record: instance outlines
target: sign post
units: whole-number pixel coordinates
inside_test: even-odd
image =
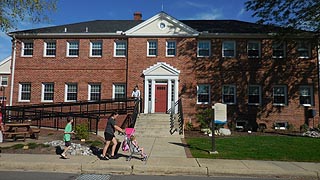
[[[227,105],[221,103],[217,103],[212,106],[212,109],[214,109],[214,116],[212,112],[212,151],[208,152],[211,154],[218,154],[218,151],[216,151],[215,140],[215,124],[225,124],[227,121]]]

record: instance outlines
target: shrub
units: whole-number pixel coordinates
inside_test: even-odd
[[[88,125],[89,124],[84,123],[83,124],[79,124],[75,126],[75,129],[76,135],[75,135],[77,139],[87,139],[89,138]]]
[[[210,126],[212,119],[213,110],[209,108],[204,110],[203,111],[196,115],[201,128],[210,128]]]
[[[300,126],[300,131],[305,132],[309,130],[309,126],[306,124],[304,124]]]
[[[185,127],[187,131],[193,130],[193,128],[194,128],[192,123],[191,122],[187,122]]]
[[[30,148],[28,149],[34,149],[38,147],[39,145],[36,143],[29,143],[26,145]]]

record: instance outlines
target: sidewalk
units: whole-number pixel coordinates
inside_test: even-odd
[[[0,170],[13,170],[54,172],[77,173],[104,174],[123,174],[128,175],[132,174],[157,175],[181,175],[204,176],[234,176],[236,175],[254,177],[277,177],[293,179],[320,179],[320,163],[289,162],[269,161],[237,160],[207,159],[191,158],[187,158],[184,147],[180,138],[159,138],[137,137],[140,145],[144,148],[149,157],[148,161],[144,162],[134,158],[130,161],[126,161],[125,156],[115,160],[100,160],[95,156],[68,156],[71,158],[66,160],[59,158],[59,155],[11,154],[1,154],[0,161]],[[125,155],[129,154],[119,149],[119,154]]]

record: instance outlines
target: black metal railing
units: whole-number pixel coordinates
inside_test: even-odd
[[[172,107],[166,112],[169,113],[170,113],[170,133],[173,134],[176,132],[177,132],[181,135],[182,135],[184,130],[183,131],[184,120],[183,115],[182,102],[180,98],[179,100],[175,102],[174,107]],[[177,108],[177,113],[176,111]]]
[[[120,114],[127,114],[127,116],[134,113],[135,108],[136,104],[133,98],[125,98],[123,99],[106,99],[98,101],[86,101],[68,102],[41,104],[36,104],[16,106],[6,106],[3,110],[2,108],[4,122],[16,122],[23,123],[26,121],[31,124],[39,127],[64,128],[66,121],[63,121],[66,117],[71,116],[76,119],[74,120],[75,125],[84,121],[88,123],[89,127],[89,131],[98,133],[98,125],[100,118],[105,116],[116,110]]]
[[[130,128],[134,128],[135,126],[136,121],[138,116],[142,109],[141,103],[143,101],[140,99],[141,100],[136,100],[135,102],[134,109],[132,114],[128,114],[125,120],[121,126],[121,128],[129,127]]]

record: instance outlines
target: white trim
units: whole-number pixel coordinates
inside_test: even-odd
[[[54,87],[54,83],[50,82],[46,82],[48,83],[42,83],[41,94],[41,102],[53,102],[53,100],[44,100],[44,95],[45,91],[44,93],[45,88],[45,84],[53,84],[53,88]],[[53,90],[53,95],[54,93],[54,88]]]
[[[236,57],[236,41],[230,40],[225,40],[227,41],[223,41],[222,44],[222,57],[232,58]],[[233,43],[233,56],[226,56],[225,53],[225,49],[226,51],[225,47],[225,43]]]
[[[78,40],[70,40],[68,41],[67,42],[67,47],[66,56],[69,57],[78,57],[80,53],[80,41]],[[70,55],[69,51],[70,49],[70,43],[77,43],[78,45],[78,50],[77,48],[78,52],[78,55]]]
[[[57,44],[55,40],[47,40],[45,41],[44,42],[44,47],[43,56],[46,57],[56,57],[57,48]],[[56,50],[55,55],[47,55],[47,44],[49,43],[55,43],[55,52]]]
[[[34,42],[31,40],[25,40],[27,41],[22,41],[21,46],[21,57],[33,57],[33,52],[32,55],[26,55],[24,54],[25,50],[25,44],[28,43],[32,43],[32,53],[34,50]]]
[[[126,51],[128,51],[127,42],[126,40],[115,40],[114,43],[114,57],[126,57],[126,56],[128,52]],[[125,55],[118,55],[116,54],[117,46],[117,42],[124,42],[125,44],[125,49],[124,47],[125,51]]]
[[[172,92],[172,83],[174,83],[174,98],[177,102],[179,93],[178,89],[179,85],[179,77],[180,71],[173,67],[167,64],[162,62],[158,62],[158,63],[144,70],[143,73],[145,77],[144,81],[145,83],[144,87],[145,91],[144,96],[144,113],[155,113],[155,87],[157,84],[161,84],[165,83],[168,87],[167,94],[168,99],[167,100],[167,109],[170,109],[172,106],[172,96],[171,98]],[[151,100],[149,103],[149,95],[151,92]],[[154,73],[155,71],[157,72],[161,72],[161,74]],[[163,69],[160,71],[156,71],[160,69],[158,68]],[[150,85],[151,89],[149,91],[149,87]],[[163,81],[164,82],[159,82],[159,81]]]
[[[18,98],[18,102],[30,102],[31,96],[31,83],[19,83],[19,89]],[[30,84],[30,99],[28,100],[23,100],[21,99],[22,91],[22,84]]]
[[[89,57],[102,57],[103,51],[103,41],[101,40],[92,40],[94,41],[90,41],[90,48]],[[101,55],[92,55],[93,45],[93,43],[101,43]]]
[[[125,32],[126,35],[140,36],[147,35],[145,34],[136,34],[135,32],[146,26],[159,19],[165,20],[175,25],[179,28],[189,33],[187,34],[177,34],[179,35],[172,34],[172,36],[198,36],[199,34],[199,32],[183,23],[169,15],[163,12],[161,12],[148,19],[130,29],[126,31]],[[158,36],[158,34],[152,34],[152,36]],[[159,34],[161,36],[167,36],[169,35]]]

